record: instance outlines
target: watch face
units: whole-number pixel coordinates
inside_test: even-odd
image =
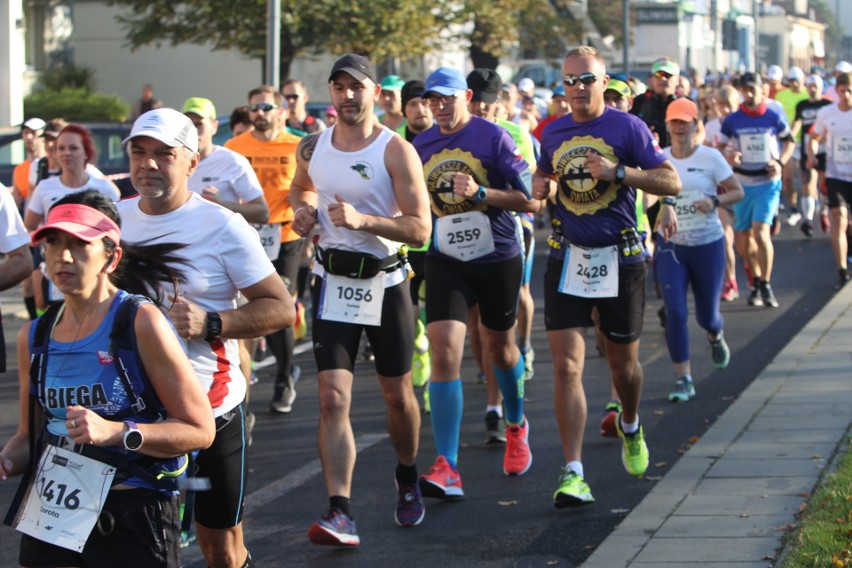
[[[125,438],[125,445],[128,449],[133,450],[139,449],[143,442],[143,437],[140,431],[133,430],[126,433]]]

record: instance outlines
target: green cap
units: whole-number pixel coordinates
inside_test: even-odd
[[[608,83],[605,90],[611,90],[616,92],[623,96],[628,97],[628,98],[632,96],[632,91],[628,84],[620,80],[611,78]]]
[[[380,84],[382,90],[396,91],[400,91],[406,82],[397,75],[390,75],[383,78]]]
[[[182,111],[184,114],[191,113],[195,114],[203,118],[207,118],[212,120],[216,120],[216,111],[213,103],[209,99],[198,97],[191,97],[184,103]]]
[[[651,69],[651,73],[654,74],[661,71],[665,72],[671,75],[680,75],[680,68],[675,62],[667,58],[663,58],[658,60],[653,64]]]

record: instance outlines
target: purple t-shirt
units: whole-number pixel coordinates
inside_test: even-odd
[[[589,153],[594,152],[616,163],[635,168],[653,169],[665,162],[666,158],[645,123],[635,116],[607,107],[601,116],[589,122],[576,122],[571,114],[556,120],[545,128],[542,137],[538,171],[544,174],[557,176],[556,220],[561,223],[561,232],[570,243],[586,247],[602,247],[620,243],[622,229],[636,228],[635,188],[623,184],[593,179],[584,164]]]
[[[529,168],[510,135],[504,128],[474,115],[468,124],[458,132],[451,134],[443,134],[437,125],[417,135],[413,143],[424,166],[424,174],[429,195],[433,219],[449,215],[474,211],[484,212],[491,222],[495,248],[494,252],[469,262],[492,263],[519,256],[520,252],[515,221],[510,211],[489,206],[485,203],[477,204],[452,193],[452,175],[458,172],[465,173],[472,176],[478,184],[493,189],[515,191],[509,183]],[[434,249],[434,237],[427,254],[444,255]]]

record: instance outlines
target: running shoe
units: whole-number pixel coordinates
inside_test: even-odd
[[[361,356],[364,361],[374,361],[375,358],[372,347],[369,342],[369,340],[367,340],[363,348]]]
[[[179,548],[182,549],[188,548],[192,543],[196,542],[197,538],[191,527],[189,531],[181,531],[180,533]]]
[[[488,445],[506,443],[505,427],[504,422],[497,412],[493,410],[489,410],[485,416],[485,427],[486,431],[485,444]]]
[[[608,437],[617,438],[618,436],[615,424],[618,414],[622,411],[622,407],[619,401],[613,400],[606,405],[603,418],[600,425],[600,433],[602,437]]]
[[[329,546],[357,546],[361,543],[357,534],[355,522],[344,513],[337,509],[331,509],[325,514],[312,524],[309,530],[308,535],[309,541],[314,544]]]
[[[839,270],[839,277],[838,282],[835,287],[836,290],[839,290],[845,286],[852,278],[852,274],[851,274],[845,270]]]
[[[773,292],[770,283],[765,281],[761,281],[761,291],[760,289],[763,304],[765,307],[774,308],[779,307],[779,304]]]
[[[739,298],[738,286],[735,280],[729,280],[723,283],[723,290],[720,299],[725,302],[730,302],[735,300]]]
[[[798,224],[802,217],[800,213],[796,210],[791,210],[787,218],[787,226],[794,227]]]
[[[532,463],[532,455],[528,444],[529,422],[524,416],[524,421],[522,425],[508,425],[506,428],[506,434],[507,444],[504,456],[504,473],[509,476],[517,476],[522,475],[527,472]]]
[[[559,486],[553,496],[555,508],[578,507],[585,506],[594,502],[595,500],[591,493],[589,485],[586,482],[580,475],[564,466],[559,477]]]
[[[419,525],[422,521],[425,515],[425,508],[419,486],[416,482],[414,485],[397,486],[399,498],[395,514],[395,520],[397,525],[403,527],[409,527]]]
[[[535,350],[531,347],[526,350],[521,350],[521,353],[524,359],[524,365],[525,369],[524,380],[527,381],[532,380],[535,374],[533,364],[535,360]]]
[[[723,336],[721,336],[716,340],[710,340],[711,352],[711,357],[716,368],[723,369],[728,366],[730,358],[730,350],[725,341]]]
[[[275,385],[274,396],[269,406],[272,413],[287,414],[293,411],[293,404],[296,398],[296,391],[292,380],[287,382]]]
[[[665,304],[659,308],[659,309],[657,313],[658,316],[660,321],[660,326],[665,329],[666,325],[667,315]]]
[[[760,288],[756,286],[751,290],[748,300],[748,305],[756,307],[762,307],[764,304]],[[755,284],[759,283],[756,279]]]
[[[619,414],[616,423],[618,434],[623,442],[622,461],[625,468],[629,474],[639,477],[643,475],[647,469],[649,462],[649,452],[645,440],[642,426],[640,425],[638,431],[632,434],[625,434],[622,429],[621,422],[621,414]]]
[[[806,220],[801,223],[800,228],[803,234],[807,237],[813,237],[814,231],[813,222]]]
[[[419,487],[423,496],[433,498],[459,498],[464,496],[460,474],[457,469],[452,468],[444,456],[438,456],[435,463],[430,469],[430,473],[420,477],[419,482]]]
[[[696,394],[693,382],[681,376],[676,383],[675,389],[669,393],[668,400],[671,402],[686,402],[695,397]]]
[[[485,375],[483,371],[479,371],[477,374],[476,380],[476,384],[484,384],[486,383],[486,379]]]

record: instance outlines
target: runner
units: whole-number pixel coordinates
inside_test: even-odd
[[[819,194],[818,187],[824,187],[825,177],[825,145],[820,145],[816,154],[817,161],[815,169],[807,166],[807,150],[810,143],[810,130],[815,121],[818,110],[833,103],[829,100],[823,97],[823,79],[818,75],[812,74],[804,81],[810,98],[797,104],[795,114],[795,120],[792,126],[792,132],[794,136],[801,139],[799,164],[802,185],[801,192],[801,211],[802,217],[801,230],[808,237],[813,237],[813,218],[819,204]]]
[[[794,66],[789,69],[787,74],[788,88],[778,91],[773,98],[782,105],[787,123],[792,126],[796,118],[797,105],[801,102],[809,99],[809,93],[804,87],[805,76],[801,68]],[[787,222],[788,226],[796,226],[802,218],[798,205],[798,191],[795,184],[795,176],[799,168],[800,144],[801,146],[803,132],[793,131],[793,136],[797,147],[790,159],[784,167],[782,174],[782,191],[790,206]]]
[[[356,449],[350,418],[354,366],[362,333],[366,332],[373,349],[378,380],[387,406],[387,427],[398,462],[395,475],[398,495],[394,521],[401,526],[420,525],[426,512],[417,484],[416,458],[418,453],[420,417],[410,373],[414,342],[414,316],[410,307],[409,270],[403,242],[420,247],[430,235],[427,199],[416,153],[404,139],[374,121],[373,109],[381,94],[374,65],[363,56],[348,54],[336,60],[329,76],[330,97],[338,113],[338,122],[326,131],[307,137],[300,143],[297,156],[298,168],[293,182],[291,200],[297,211],[293,230],[305,236],[318,224],[321,230],[314,265],[313,346],[318,369],[320,407],[319,446],[330,509],[309,527],[308,540],[317,545],[358,546],[360,542],[350,504]]]
[[[326,129],[326,124],[320,119],[308,114],[306,107],[307,103],[310,99],[306,88],[302,82],[296,79],[287,79],[281,87],[281,91],[287,103],[288,113],[287,126],[301,131],[307,133],[315,133]]]
[[[745,191],[745,198],[734,206],[735,218],[735,237],[741,254],[752,273],[754,285],[748,300],[749,305],[774,308],[779,306],[770,284],[774,253],[770,232],[773,219],[777,213],[781,190],[781,175],[783,168],[796,148],[786,121],[782,115],[767,106],[761,76],[753,73],[745,73],[740,80],[740,89],[744,99],[741,108],[724,119],[719,137],[719,150],[723,152],[737,175]],[[779,150],[779,140],[785,144]]]
[[[832,215],[831,232],[831,240],[839,276],[836,288],[841,289],[852,277],[848,271],[847,258],[848,251],[847,228],[849,223],[848,210],[852,200],[852,119],[852,80],[849,73],[841,73],[837,75],[835,90],[838,102],[819,110],[814,124],[811,130],[811,137],[808,146],[808,167],[813,168],[818,165],[818,148],[820,143],[824,143],[826,150],[826,182],[828,193],[828,204]]]
[[[563,81],[573,113],[554,122],[543,134],[542,154],[535,174],[534,199],[547,199],[558,182],[554,226],[560,248],[552,249],[545,278],[545,322],[554,363],[554,405],[566,462],[553,497],[556,508],[582,506],[595,501],[584,478],[581,454],[587,411],[586,399],[582,383],[586,328],[592,325],[591,311],[597,305],[606,342],[606,354],[623,409],[615,423],[623,443],[622,462],[629,473],[641,477],[648,465],[649,455],[638,413],[643,376],[638,354],[645,301],[645,257],[636,230],[635,187],[640,186],[648,193],[666,196],[678,195],[681,184],[671,163],[667,161],[649,129],[637,117],[608,107],[603,99],[608,80],[602,55],[592,47],[583,46],[570,50],[563,61]],[[669,226],[667,207],[663,207],[662,226]]]
[[[168,314],[180,337],[185,339],[191,362],[205,390],[216,421],[217,434],[212,446],[200,452],[196,460],[197,476],[210,479],[212,490],[196,493],[194,511],[197,539],[208,565],[214,568],[250,568],[254,565],[243,541],[242,519],[248,469],[243,405],[247,383],[239,367],[237,338],[251,338],[272,333],[295,322],[294,303],[264,251],[255,232],[242,217],[188,190],[188,180],[198,163],[196,128],[187,116],[173,109],[156,109],[139,117],[126,141],[130,156],[131,180],[140,197],[123,200],[118,207],[122,217],[124,238],[131,243],[181,242],[187,245],[179,254],[189,261],[180,265],[187,277],[177,296],[170,291],[172,302]],[[248,302],[237,308],[236,300],[241,293]]]
[[[246,157],[255,171],[262,187],[269,211],[269,219],[267,224],[256,226],[268,258],[272,260],[277,272],[282,278],[290,294],[295,296],[300,258],[303,245],[302,237],[292,230],[293,210],[288,199],[291,183],[296,167],[295,151],[300,138],[288,130],[285,124],[286,106],[284,96],[272,86],[264,85],[251,90],[248,94],[249,107],[255,129],[227,141],[225,147]],[[270,412],[286,414],[292,412],[296,394],[296,384],[301,373],[299,366],[293,363],[293,351],[295,344],[294,330],[289,326],[267,337],[267,343],[276,360],[277,370],[272,400],[269,405]]]
[[[672,146],[662,150],[677,170],[684,189],[676,198],[673,212],[676,223],[669,236],[665,227],[657,230],[654,267],[667,310],[666,342],[678,378],[675,390],[668,395],[671,402],[686,402],[695,396],[689,354],[687,289],[691,287],[694,297],[696,318],[700,326],[708,332],[713,363],[718,369],[727,367],[730,357],[730,351],[723,337],[723,321],[719,306],[725,266],[724,232],[716,212],[720,206],[733,204],[743,198],[743,190],[731,168],[719,151],[696,143],[698,110],[694,102],[684,98],[672,102],[667,108],[666,121]],[[718,185],[726,190],[717,196]]]
[[[406,124],[406,120],[403,111],[403,106],[401,100],[401,90],[405,83],[398,75],[389,75],[381,80],[381,95],[380,104],[383,111],[384,111],[379,120],[381,124],[392,130],[397,130]]]
[[[414,143],[423,165],[435,226],[432,242],[427,258],[427,328],[432,350],[432,377],[430,384],[433,430],[438,456],[430,472],[419,480],[423,495],[442,499],[464,496],[458,465],[459,439],[463,406],[461,368],[469,311],[478,302],[483,342],[487,354],[483,359],[491,362],[504,399],[507,443],[503,463],[504,474],[514,476],[525,474],[533,461],[528,442],[529,423],[524,414],[523,401],[524,362],[514,340],[518,297],[524,265],[512,211],[538,211],[542,202],[529,198],[531,180],[529,168],[506,129],[471,114],[468,105],[473,97],[464,75],[455,69],[441,67],[428,76],[423,97],[428,101],[438,124],[417,137]]]

